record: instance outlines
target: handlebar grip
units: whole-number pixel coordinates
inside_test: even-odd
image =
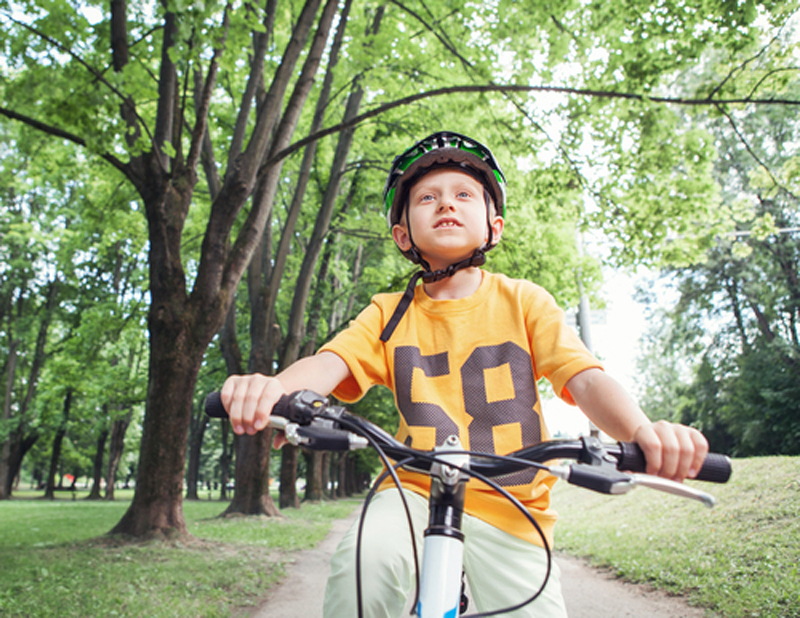
[[[228,414],[221,402],[221,396],[219,392],[211,392],[206,397],[204,407],[205,414],[210,417],[226,419],[228,418]]]
[[[204,407],[205,414],[210,417],[215,418],[227,419],[229,416],[221,401],[221,396],[220,392],[210,392],[206,397]],[[284,394],[275,405],[272,411],[273,415],[289,417],[290,396]]]
[[[731,461],[726,455],[715,453],[709,453],[706,458],[695,480],[719,483],[726,483],[730,478],[732,471]],[[638,444],[630,442],[620,442],[620,455],[617,466],[618,470],[628,470],[634,472],[643,472],[647,469],[644,454]]]

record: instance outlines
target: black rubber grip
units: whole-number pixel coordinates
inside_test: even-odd
[[[729,480],[732,472],[731,461],[726,455],[715,453],[708,453],[701,469],[695,479],[708,482],[725,483]],[[638,444],[629,442],[620,442],[620,455],[617,468],[621,470],[627,470],[633,472],[646,472],[646,463],[644,455]]]
[[[215,418],[221,418],[225,419],[228,418],[228,414],[221,402],[221,397],[219,392],[211,392],[206,397],[204,406],[205,414],[210,417]]]
[[[215,418],[227,419],[229,415],[225,409],[221,401],[221,396],[219,392],[211,392],[206,397],[204,407],[205,414],[210,417]],[[272,412],[273,415],[288,417],[290,412],[288,408],[290,401],[290,397],[284,394],[275,405]]]

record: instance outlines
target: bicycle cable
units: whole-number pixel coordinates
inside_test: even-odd
[[[447,461],[434,455],[416,451],[405,445],[401,448],[411,455],[392,464],[389,457],[379,443],[379,439],[383,439],[390,434],[377,438],[361,424],[352,421],[344,416],[336,417],[319,414],[319,418],[334,420],[363,436],[379,455],[385,469],[372,486],[366,498],[359,521],[356,545],[356,580],[358,617],[363,618],[363,605],[361,579],[361,545],[364,522],[369,504],[377,492],[380,485],[390,476],[400,495],[408,524],[411,538],[416,581],[414,607],[419,598],[420,583],[419,562],[414,526],[410,511],[397,470],[414,462],[420,460],[447,465],[452,465]],[[511,502],[532,525],[541,539],[547,559],[547,565],[542,584],[532,596],[513,606],[481,613],[465,615],[464,618],[479,618],[495,616],[515,611],[535,601],[542,593],[548,582],[552,569],[552,551],[540,525],[523,504],[514,496],[491,478],[468,468],[458,468],[468,476],[479,480]],[[515,464],[522,467],[535,468],[544,471],[550,470],[545,464],[508,456],[470,451],[457,451],[454,453]]]

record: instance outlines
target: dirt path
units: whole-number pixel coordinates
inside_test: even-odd
[[[627,583],[617,578],[609,571],[592,568],[583,560],[562,554],[558,554],[556,559],[562,571],[562,589],[570,618],[600,618],[605,617],[626,618],[711,618],[712,614],[691,606],[681,597],[672,596],[664,592],[647,586]]]
[[[556,559],[562,571],[562,586],[570,618],[602,618],[606,617],[625,618],[711,618],[711,614],[690,606],[680,597],[675,597],[646,586],[627,584],[616,578],[610,572],[591,568],[583,560],[559,554]],[[324,587],[329,573],[329,561],[341,537],[359,514],[358,508],[348,518],[336,521],[327,537],[316,549],[300,552],[287,570],[287,576],[283,583],[272,590],[269,595],[253,614],[253,618],[321,618]]]

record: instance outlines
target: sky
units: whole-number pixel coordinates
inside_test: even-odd
[[[646,328],[644,307],[634,300],[636,276],[618,272],[606,272],[602,292],[608,307],[595,318],[591,326],[591,334],[593,351],[602,361],[607,373],[621,383],[630,394],[634,395],[636,383],[636,359],[639,352],[639,340]],[[589,422],[579,409],[569,405],[557,398],[543,399],[543,410],[548,428],[553,436],[561,432],[567,437],[575,437],[589,434]]]

